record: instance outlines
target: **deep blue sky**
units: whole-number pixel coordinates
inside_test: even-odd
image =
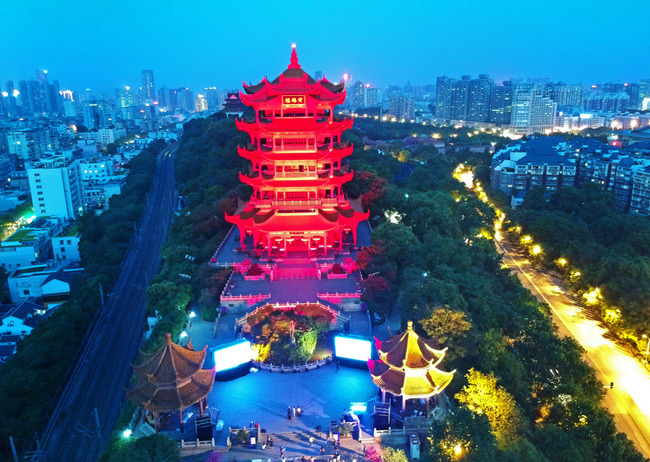
[[[513,0],[337,1],[175,0],[62,0],[0,1],[0,86],[4,89],[6,80],[34,79],[36,69],[48,69],[51,80],[58,79],[62,88],[108,91],[122,85],[140,86],[140,69],[153,68],[156,86],[187,86],[196,90],[206,86],[235,89],[243,80],[256,82],[265,75],[272,79],[288,65],[291,41],[297,43],[300,62],[309,73],[322,69],[331,80],[338,80],[344,71],[376,85],[435,83],[435,76],[488,73],[497,81],[512,77],[542,77],[582,84],[610,81],[635,81],[650,77],[649,40],[650,0],[603,1],[599,0]]]

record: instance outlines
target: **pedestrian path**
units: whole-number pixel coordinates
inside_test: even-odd
[[[283,455],[285,459],[298,461],[304,456],[310,461],[312,457],[322,460],[330,460],[336,456],[336,449],[332,441],[327,439],[327,434],[307,431],[303,432],[274,433],[266,435],[262,435],[260,443],[265,444],[270,437],[273,441],[272,448],[267,444],[265,449],[252,449],[234,445],[229,453],[223,455],[221,461],[236,460],[240,462],[251,460],[281,460]],[[356,460],[360,461],[365,460],[363,456],[366,445],[351,438],[342,438],[338,450],[341,460],[348,461]],[[310,444],[310,436],[314,438],[314,442]],[[283,454],[280,453],[283,446]],[[323,453],[320,452],[323,447]]]

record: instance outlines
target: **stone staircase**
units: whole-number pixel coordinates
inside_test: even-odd
[[[303,263],[305,264],[296,263],[292,261],[291,264],[287,264],[279,265],[275,270],[275,279],[320,279],[320,273],[318,267],[313,263]]]

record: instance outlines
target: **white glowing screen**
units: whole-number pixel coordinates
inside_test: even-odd
[[[369,360],[371,355],[371,341],[357,338],[337,336],[335,339],[335,353],[337,357],[363,361]]]
[[[218,350],[215,350],[213,354],[215,365],[215,371],[222,371],[233,368],[250,361],[252,352],[250,342],[243,340],[243,341],[230,345]]]

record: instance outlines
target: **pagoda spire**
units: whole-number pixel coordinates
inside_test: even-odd
[[[290,69],[300,69],[301,67],[299,63],[298,64],[298,59],[296,51],[296,44],[292,42],[292,51],[291,56],[290,63],[288,67]]]

